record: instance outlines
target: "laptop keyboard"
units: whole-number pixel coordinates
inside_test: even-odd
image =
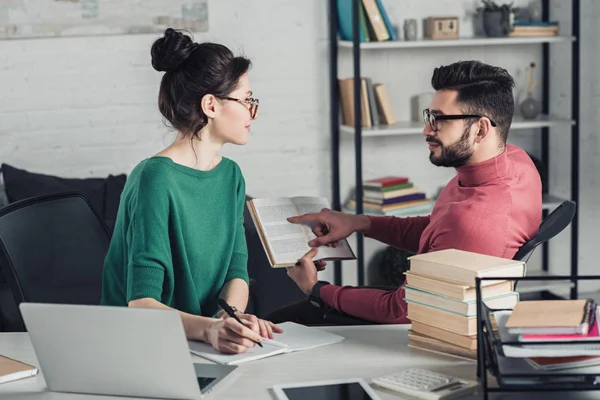
[[[197,379],[201,390],[205,389],[209,384],[216,380],[216,378],[212,377],[213,378],[203,377],[198,377]]]

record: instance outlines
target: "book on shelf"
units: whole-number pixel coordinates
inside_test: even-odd
[[[427,214],[431,211],[432,205],[431,200],[427,198],[426,194],[420,191],[408,177],[398,176],[386,176],[367,180],[363,182],[363,211],[368,214],[373,215],[409,216],[416,214]],[[347,201],[345,205],[346,209],[354,212],[356,209],[356,192]]]
[[[298,216],[309,213],[318,213],[324,208],[331,208],[328,199],[320,197],[282,197],[278,198],[272,198],[252,199],[247,202],[248,209],[270,263],[272,267],[286,267],[295,265],[301,257],[311,249],[308,243],[316,237],[312,231],[312,227],[307,224],[296,224],[288,222],[287,217]],[[315,260],[348,260],[357,258],[347,240],[340,241],[338,247],[332,247],[320,246]]]
[[[372,189],[381,190],[385,190],[385,188],[394,187],[394,188],[400,185],[409,185],[410,183],[408,177],[400,176],[385,176],[383,177],[375,178],[367,180],[363,182],[363,187]],[[404,187],[413,187],[411,186],[401,186]]]
[[[393,113],[389,99],[382,84],[378,83],[374,84],[372,78],[366,77],[361,77],[360,82],[360,97],[361,121],[361,126],[367,128],[381,125],[379,124],[390,125],[397,122]],[[354,109],[354,78],[338,79],[340,95],[340,103],[342,118],[342,124],[347,126],[354,127],[355,120]]]
[[[390,126],[396,124],[398,121],[393,111],[390,98],[385,87],[382,83],[377,83],[373,85],[374,89],[376,102],[377,106],[377,111],[380,113],[381,124]]]
[[[359,0],[359,40],[362,42],[396,40],[398,39],[397,34],[393,26],[381,0]],[[351,41],[353,38],[352,20],[353,0],[337,0],[339,36],[343,40]]]
[[[354,126],[354,78],[348,78],[346,79],[338,79],[340,92],[340,103],[342,111],[342,124],[349,126]],[[367,83],[365,78],[361,78],[360,102],[361,116],[361,127],[368,127],[372,126],[371,112],[369,104],[368,92],[367,87]]]
[[[409,187],[393,190],[389,190],[385,191],[383,190],[379,191],[373,190],[363,190],[363,198],[366,200],[385,200],[400,197],[411,194],[419,193],[419,189],[415,187],[414,188],[412,183],[408,183]]]
[[[510,334],[521,335],[531,334],[562,335],[576,334],[581,335],[586,335],[596,319],[596,302],[592,299],[579,299],[577,300],[542,300],[519,302],[515,307],[505,325]]]
[[[553,21],[527,22],[523,22],[519,21],[513,23],[509,36],[514,37],[524,37],[547,36],[557,36],[559,33],[559,25],[557,21]]]
[[[522,277],[525,273],[525,263],[521,261],[497,257],[454,249],[443,250],[421,254],[409,257],[410,263],[410,271],[419,275],[435,277],[446,281],[464,284],[474,286],[476,277],[484,278],[499,277]],[[490,285],[497,281],[492,280],[481,281],[481,286]]]

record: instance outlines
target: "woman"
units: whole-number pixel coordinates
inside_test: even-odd
[[[152,66],[159,71],[164,71],[159,91],[158,104],[161,113],[177,132],[177,137],[169,147],[138,164],[131,173],[123,192],[114,233],[104,265],[102,303],[106,305],[158,308],[173,308],[179,310],[188,339],[205,341],[221,352],[232,353],[244,352],[265,337],[271,337],[282,330],[269,322],[236,311],[244,326],[218,308],[217,299],[221,298],[238,310],[245,310],[248,297],[247,250],[243,225],[243,213],[245,198],[245,182],[239,167],[234,161],[217,155],[225,143],[242,145],[247,143],[251,122],[256,116],[258,101],[252,97],[247,73],[251,63],[248,59],[234,56],[225,46],[212,43],[194,43],[190,37],[170,28],[151,46]]]

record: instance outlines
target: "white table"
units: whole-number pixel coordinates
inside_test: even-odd
[[[381,325],[375,326],[330,327],[322,329],[344,336],[346,340],[341,343],[310,350],[281,355],[240,365],[238,378],[231,384],[225,386],[207,397],[209,400],[216,399],[273,400],[273,396],[270,389],[274,384],[307,381],[361,377],[368,381],[373,377],[394,372],[409,367],[419,366],[468,379],[475,379],[476,363],[465,361],[408,348],[407,325]],[[124,398],[116,397],[55,393],[46,391],[42,372],[38,376],[0,385],[0,400],[107,400]],[[39,366],[27,334],[23,333],[0,333],[0,354]],[[493,394],[492,399],[522,398],[529,400],[538,399],[593,398],[600,399],[600,393],[557,393],[551,397],[549,393],[542,393],[517,395],[513,394]],[[391,392],[375,389],[383,400],[402,399]],[[205,362],[202,358],[193,357],[195,362]]]

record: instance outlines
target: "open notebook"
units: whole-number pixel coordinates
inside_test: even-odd
[[[260,359],[279,354],[304,350],[336,343],[343,341],[344,337],[327,332],[317,328],[311,328],[291,322],[277,324],[285,331],[280,334],[274,334],[277,340],[265,339],[262,341],[263,347],[255,346],[249,349],[246,353],[240,354],[223,354],[214,349],[211,345],[203,342],[188,341],[188,345],[191,353],[220,364],[231,365]]]

